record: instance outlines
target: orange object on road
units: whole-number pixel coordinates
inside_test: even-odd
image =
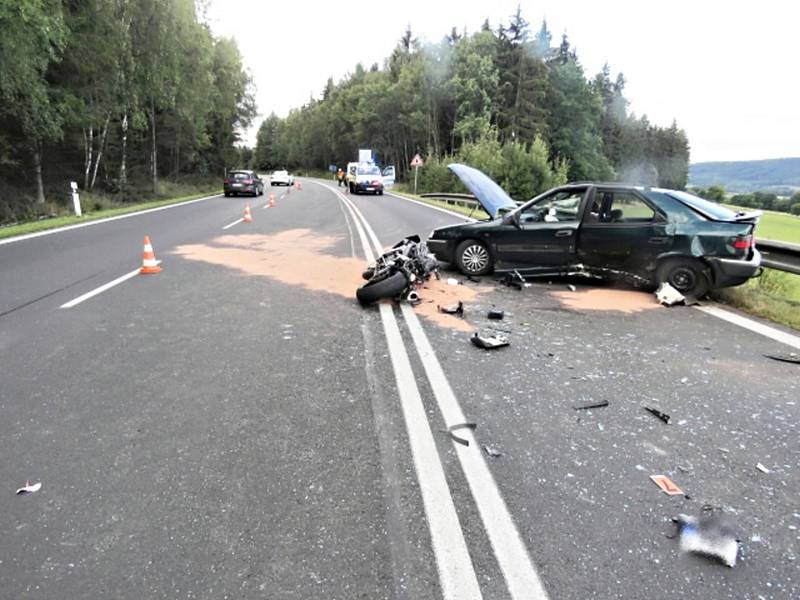
[[[302,185],[300,180],[296,180],[295,182],[295,186],[297,190],[302,190]]]
[[[253,221],[250,210],[249,204],[248,203],[245,207],[244,213],[243,222],[248,223]]]
[[[143,264],[140,270],[140,274],[156,274],[161,272],[161,268],[156,260],[149,236],[145,235],[144,238]]]
[[[273,193],[270,193],[268,199],[268,207],[270,208],[274,208],[275,206],[275,198]]]
[[[650,478],[662,491],[669,495],[683,495],[684,491],[665,475],[651,475]]]

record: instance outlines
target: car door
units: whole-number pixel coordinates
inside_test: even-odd
[[[524,206],[509,217],[495,236],[495,252],[498,269],[511,267],[531,273],[553,271],[555,267],[560,267],[574,261],[576,249],[575,245],[582,205],[587,194],[588,187],[580,186],[555,191]]]
[[[668,233],[666,216],[642,195],[632,189],[597,188],[591,208],[587,209],[579,234],[577,255],[580,261],[590,266],[624,271],[644,276],[654,268],[657,257],[671,248],[673,239]]]

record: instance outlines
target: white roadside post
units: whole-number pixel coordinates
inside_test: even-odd
[[[79,195],[78,192],[78,187],[76,182],[72,181],[70,185],[72,192],[71,192],[74,210],[74,212],[77,217],[81,217],[82,213]]]
[[[414,170],[415,175],[414,180],[414,195],[418,194],[417,193],[417,184],[418,168],[423,165],[423,161],[418,152],[411,161],[410,165],[414,167],[415,171]]]

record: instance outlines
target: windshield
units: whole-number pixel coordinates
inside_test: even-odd
[[[288,174],[288,172],[286,171],[274,171],[273,174],[273,176],[284,176]]]
[[[247,179],[251,178],[251,174],[246,172],[232,172],[229,176],[230,178],[238,180],[241,179]]]
[[[370,167],[359,167],[357,173],[360,175],[379,175],[380,171],[378,167],[372,166]]]
[[[735,220],[736,213],[728,208],[716,203],[704,199],[689,193],[678,191],[668,191],[668,195],[680,201],[704,215],[716,220],[727,221]]]

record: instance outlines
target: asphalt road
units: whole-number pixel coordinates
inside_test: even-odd
[[[266,199],[217,198],[0,246],[0,483],[0,598],[466,598],[668,598],[797,598],[800,513],[799,367],[763,357],[792,348],[689,307],[657,308],[636,292],[566,281],[540,282],[518,292],[487,281],[450,287],[466,300],[466,325],[435,321],[423,308],[360,308],[352,297],[373,231],[381,246],[461,218],[388,195],[340,197],[331,184],[306,181],[303,190],[275,188],[276,208],[265,208]],[[736,526],[743,546],[734,569],[680,551],[670,519],[678,514],[721,514]],[[138,268],[144,235],[149,235],[164,269],[159,275],[135,276],[67,310],[61,305]],[[488,353],[470,345],[468,329],[503,329],[512,346]],[[477,423],[468,447],[455,443],[445,431],[455,416]],[[649,480],[650,474],[667,474],[687,495],[666,496]],[[34,495],[13,494],[28,479],[44,484]],[[650,405],[672,416],[668,426],[642,409]],[[505,320],[491,323],[484,316],[490,307],[505,309]],[[233,224],[249,202],[254,222]],[[610,405],[585,412],[573,406],[605,400]],[[426,304],[434,290],[420,290]]]

